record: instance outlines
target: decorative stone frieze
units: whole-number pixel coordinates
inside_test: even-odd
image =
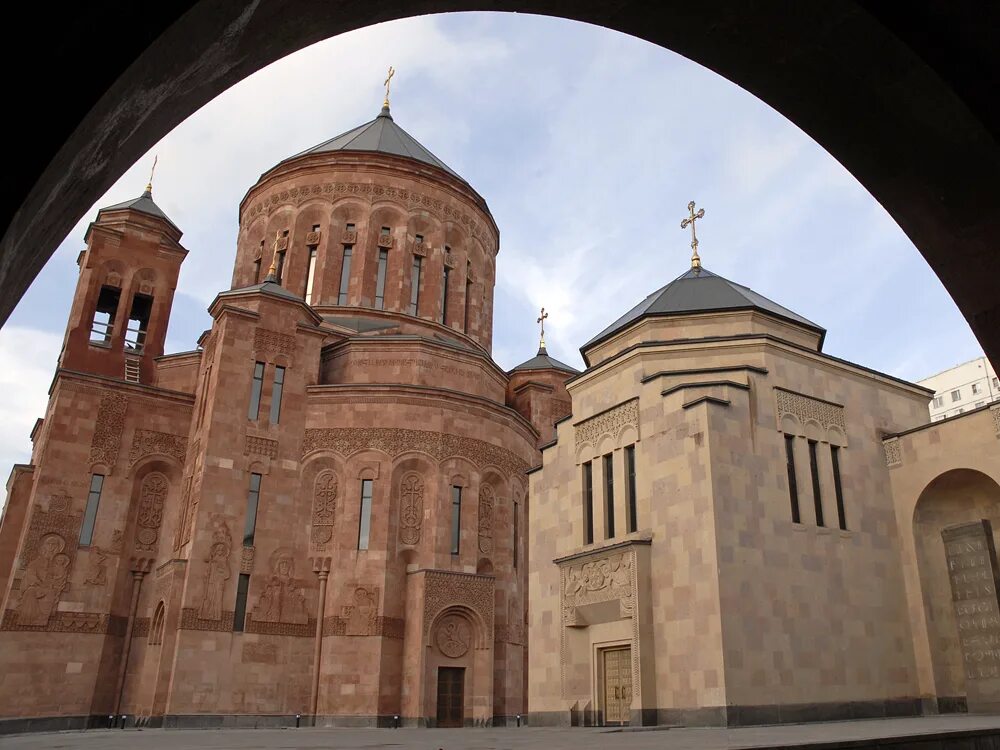
[[[290,335],[262,328],[256,328],[254,335],[253,349],[258,356],[277,355],[291,356],[295,354],[296,342],[295,337]]]
[[[187,438],[163,432],[143,429],[137,429],[134,434],[132,444],[129,453],[129,467],[133,466],[141,459],[146,456],[156,454],[165,455],[175,459],[180,463],[184,462],[187,450]]]
[[[886,465],[890,467],[897,466],[902,464],[902,459],[900,443],[898,437],[892,437],[882,441]]]
[[[276,458],[278,451],[278,441],[258,436],[251,435],[247,435],[245,439],[244,454],[263,456],[269,458]]]
[[[575,443],[577,447],[586,443],[596,447],[605,436],[615,439],[625,427],[633,427],[639,435],[639,399],[633,399],[579,422],[575,426]]]
[[[106,392],[102,394],[90,451],[90,464],[100,463],[110,468],[114,466],[117,461],[128,403],[128,399],[125,394],[117,392]]]
[[[802,425],[809,421],[816,421],[824,430],[834,426],[846,434],[846,426],[843,406],[807,396],[780,388],[775,387],[776,407],[777,420],[780,426],[781,418],[787,415],[794,416]]]

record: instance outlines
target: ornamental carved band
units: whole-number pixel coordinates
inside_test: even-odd
[[[494,636],[494,578],[490,576],[440,571],[428,571],[425,575],[424,620],[425,633],[429,632],[430,626],[437,614],[447,607],[458,605],[465,606],[480,616],[485,624],[484,642],[492,644]]]
[[[302,452],[304,456],[316,450],[328,449],[346,457],[356,452],[369,449],[384,452],[393,458],[410,451],[424,452],[439,460],[457,456],[466,458],[481,468],[490,465],[495,466],[509,476],[522,474],[529,469],[528,463],[509,450],[481,440],[431,431],[391,428],[329,428],[305,430]]]
[[[575,443],[577,447],[585,443],[597,447],[602,439],[607,436],[616,439],[623,429],[629,426],[634,427],[638,436],[639,426],[639,404],[638,399],[633,399],[580,422],[575,425]]]
[[[803,425],[808,421],[815,421],[824,429],[836,427],[846,434],[844,407],[778,388],[775,387],[777,420],[779,424],[785,415],[793,416]]]
[[[258,355],[265,354],[292,356],[295,351],[296,340],[293,336],[261,328],[256,328],[254,335],[253,349]]]
[[[187,447],[187,438],[168,433],[142,429],[136,429],[129,454],[129,467],[133,466],[142,458],[148,455],[158,454],[172,457],[182,464],[185,459]]]
[[[496,499],[495,492],[490,485],[483,485],[480,490],[478,513],[478,537],[479,551],[483,554],[490,555],[493,551],[493,522]]]
[[[113,467],[117,460],[124,424],[128,400],[124,394],[116,392],[104,392],[101,397],[90,453],[90,463],[101,463],[108,467]]]
[[[403,477],[400,487],[400,541],[406,545],[417,545],[420,540],[423,516],[423,504],[424,484],[419,475],[412,473]]]
[[[311,538],[313,545],[320,548],[331,541],[333,534],[333,527],[335,519],[338,488],[337,476],[333,471],[325,470],[320,473],[315,480],[314,489]]]
[[[140,490],[140,497],[136,523],[135,542],[136,551],[152,552],[156,550],[159,538],[159,532],[162,521],[164,502],[168,493],[169,485],[165,476],[158,472],[152,472],[143,479]]]
[[[633,616],[635,602],[633,581],[634,551],[628,551],[562,568],[562,622],[567,625],[574,625],[578,623],[576,608],[583,605],[619,600],[621,618]]]
[[[253,435],[247,435],[245,440],[244,455],[258,455],[270,458],[276,458],[278,451],[278,441]]]

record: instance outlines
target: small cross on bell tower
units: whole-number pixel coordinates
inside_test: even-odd
[[[536,321],[541,326],[540,335],[540,344],[539,346],[538,355],[543,355],[547,354],[544,336],[544,321],[549,317],[543,306],[540,311],[540,316]]]
[[[705,214],[704,207],[695,212],[695,201],[690,201],[688,205],[689,215],[687,218],[683,219],[680,225],[682,229],[687,228],[690,224],[692,239],[691,246],[692,250],[691,269],[698,271],[701,267],[701,261],[698,252],[698,242],[695,229],[695,222],[699,219],[703,218]]]

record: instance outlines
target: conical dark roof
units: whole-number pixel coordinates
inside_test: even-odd
[[[735,283],[713,273],[702,267],[690,269],[673,281],[653,293],[581,347],[581,351],[622,331],[643,318],[650,317],[671,316],[715,311],[756,309],[809,329],[825,337],[825,329],[803,317],[744,286]]]
[[[383,153],[415,160],[436,167],[465,182],[465,180],[394,122],[388,106],[383,106],[379,115],[374,119],[291,157],[294,158],[309,154],[337,151],[359,151]]]
[[[164,220],[176,229],[176,226],[157,204],[153,200],[151,191],[147,189],[142,195],[136,198],[99,209],[99,214],[104,211],[127,210],[132,210],[141,212]]]
[[[541,345],[536,356],[513,368],[512,372],[531,370],[554,369],[576,374],[580,371],[571,366],[557,360],[549,356],[545,347]]]

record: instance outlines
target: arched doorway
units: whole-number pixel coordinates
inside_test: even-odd
[[[986,519],[992,524],[995,538],[1000,528],[1000,485],[987,475],[971,469],[956,469],[945,472],[930,482],[921,494],[914,511],[913,530],[933,672],[933,683],[940,710],[964,710],[966,685],[962,651],[960,646],[942,532],[945,528]]]

